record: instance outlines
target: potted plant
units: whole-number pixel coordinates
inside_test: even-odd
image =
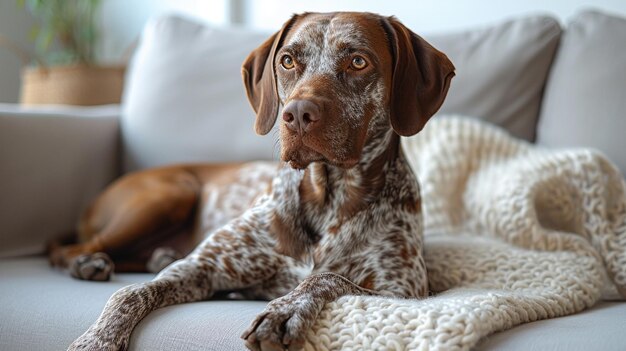
[[[49,104],[94,105],[119,103],[122,91],[124,74],[124,66],[106,66],[98,65],[95,55],[95,49],[98,37],[96,16],[101,0],[18,0],[18,4],[30,11],[39,24],[31,31],[31,36],[35,43],[35,61],[37,65],[23,68],[22,79],[21,102],[25,104]]]

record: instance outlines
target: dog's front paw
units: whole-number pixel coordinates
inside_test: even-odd
[[[78,279],[96,281],[109,281],[114,268],[114,263],[106,253],[98,253],[81,255],[72,260],[69,267],[69,271],[72,276]]]
[[[300,350],[304,347],[306,331],[310,328],[317,317],[319,309],[313,301],[305,295],[296,296],[292,293],[280,298],[271,301],[263,312],[257,316],[250,326],[242,335],[246,345],[251,350],[257,351],[280,350]]]

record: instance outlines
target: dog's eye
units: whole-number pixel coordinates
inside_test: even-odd
[[[367,66],[367,62],[363,57],[359,56],[355,56],[352,60],[351,65],[352,68],[356,70],[360,70],[365,68]]]
[[[281,59],[281,65],[286,69],[292,69],[295,65],[293,58],[289,55],[284,55]]]

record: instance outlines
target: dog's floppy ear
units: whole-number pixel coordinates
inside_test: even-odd
[[[280,30],[269,38],[249,55],[244,62],[242,68],[242,75],[247,94],[248,99],[256,114],[255,130],[258,135],[265,135],[273,128],[278,114],[279,102],[274,64],[276,51],[281,47],[284,36],[299,16],[295,14],[290,20],[286,22]]]
[[[422,38],[411,31],[393,17],[383,19],[383,26],[389,39],[392,52],[393,64],[392,89],[390,95],[390,122],[395,132],[402,136],[409,136],[418,133],[424,126],[430,117],[437,112],[446,97],[455,68],[447,56],[433,47]]]

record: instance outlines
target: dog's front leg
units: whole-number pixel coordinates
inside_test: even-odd
[[[353,283],[339,274],[328,272],[312,275],[301,282],[296,289],[284,296],[271,301],[263,312],[257,316],[250,326],[242,335],[247,347],[252,350],[301,350],[304,345],[306,332],[311,328],[326,303],[331,302],[344,295],[382,295],[372,290],[365,289]]]
[[[273,276],[285,263],[283,258],[276,254],[273,248],[275,243],[261,224],[267,221],[258,221],[261,215],[257,209],[249,214],[235,220],[210,236],[186,258],[178,261],[167,267],[151,282],[136,284],[119,290],[110,298],[98,320],[70,346],[70,350],[123,350],[127,349],[132,330],[144,317],[154,310],[171,305],[208,299],[217,291],[247,288],[259,284]]]
[[[135,326],[148,314],[158,308],[170,305],[206,299],[212,295],[212,289],[210,276],[200,263],[189,260],[181,260],[169,267],[153,281],[131,285],[119,290],[111,296],[98,320],[82,335],[70,345],[69,350],[127,350],[131,333]]]

